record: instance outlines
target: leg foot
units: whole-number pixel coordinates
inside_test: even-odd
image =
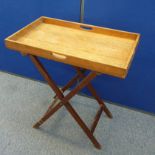
[[[41,123],[39,122],[38,122],[32,126],[34,127],[32,128],[38,129],[40,127]]]
[[[99,144],[100,145],[95,145],[94,144],[95,148],[100,149],[103,147]]]

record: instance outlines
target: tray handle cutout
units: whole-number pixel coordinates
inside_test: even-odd
[[[58,59],[63,59],[63,60],[67,58],[66,56],[60,54],[54,53],[51,54],[51,55]]]
[[[80,28],[84,29],[85,30],[92,30],[93,28],[89,26],[81,25],[80,24]]]

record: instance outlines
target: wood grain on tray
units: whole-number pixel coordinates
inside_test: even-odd
[[[55,19],[46,17],[41,17],[35,21],[17,32],[11,36],[5,39],[6,46],[11,49],[21,52],[25,54],[30,54],[53,60],[73,65],[103,73],[123,78],[126,76],[131,62],[135,52],[136,47],[138,43],[140,35],[139,34],[116,30],[84,24]]]

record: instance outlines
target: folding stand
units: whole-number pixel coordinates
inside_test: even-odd
[[[112,114],[111,113],[106,106],[99,96],[97,94],[90,82],[92,80],[96,77],[98,73],[94,71],[91,71],[86,77],[84,73],[87,70],[76,67],[74,65],[74,67],[77,72],[77,74],[61,89],[60,90],[41,63],[36,56],[30,55],[29,56],[30,58],[49,85],[55,93],[56,95],[54,98],[54,100],[50,106],[49,107],[47,111],[44,115],[34,126],[34,128],[39,128],[40,124],[41,125],[50,117],[63,106],[64,106],[71,115],[75,120],[88,137],[94,145],[94,146],[99,149],[101,148],[101,146],[93,134],[97,125],[101,115],[103,111],[104,111],[106,115],[110,118],[112,118]],[[88,89],[97,101],[100,107],[96,114],[96,115],[90,129],[89,129],[69,102],[70,99],[77,93],[82,89],[85,87],[89,88]],[[65,91],[75,83],[78,81],[76,80],[81,80],[81,82],[76,85],[74,89],[69,92],[65,97],[63,94],[64,90]]]

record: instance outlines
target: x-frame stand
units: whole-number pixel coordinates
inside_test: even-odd
[[[106,106],[102,100],[97,94],[97,93],[91,84],[90,81],[94,79],[97,75],[98,74],[94,71],[91,71],[86,77],[84,73],[85,71],[86,70],[74,66],[75,70],[76,68],[77,74],[61,89],[59,89],[59,88],[55,83],[44,67],[41,63],[36,56],[30,55],[29,56],[30,58],[49,85],[55,93],[56,95],[54,98],[54,100],[50,106],[49,107],[47,111],[44,115],[34,126],[34,128],[39,128],[40,124],[41,125],[50,117],[63,106],[64,106],[71,115],[75,120],[88,137],[94,145],[94,146],[99,149],[101,148],[101,146],[93,134],[97,125],[101,115],[103,111],[104,111],[106,115],[110,118],[112,118],[112,114],[111,113]],[[88,89],[97,101],[100,107],[96,114],[93,122],[90,129],[87,126],[84,122],[80,117],[79,115],[71,105],[69,102],[70,99],[77,93],[82,89],[85,87],[89,88]],[[70,91],[65,97],[63,93],[63,92],[67,90],[69,88],[80,79],[81,81],[75,87],[75,88]]]

